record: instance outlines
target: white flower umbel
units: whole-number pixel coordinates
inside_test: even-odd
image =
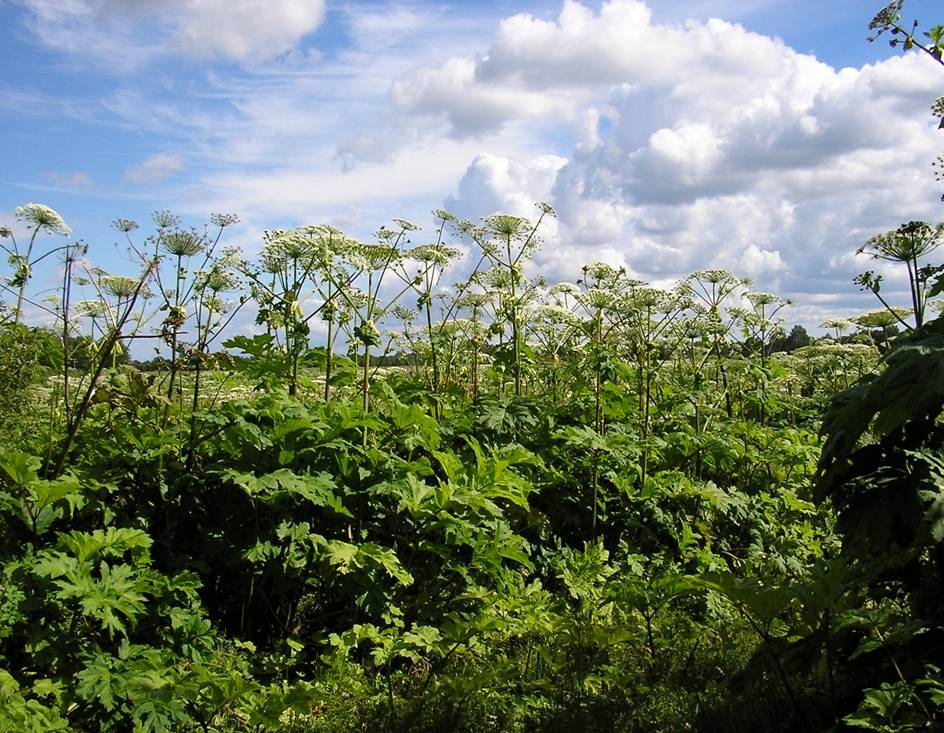
[[[72,232],[59,214],[51,208],[43,204],[30,203],[15,209],[14,215],[17,221],[25,222],[29,226],[30,236],[25,252],[20,250],[11,232],[4,231],[4,239],[8,236],[12,241],[12,249],[3,246],[3,250],[8,254],[8,260],[14,269],[13,276],[7,279],[7,284],[17,289],[17,299],[14,315],[14,324],[19,323],[25,298],[27,284],[32,277],[32,266],[52,252],[48,252],[37,258],[33,259],[33,246],[40,230],[55,235],[68,236]]]
[[[31,203],[15,208],[15,218],[19,221],[23,221],[39,230],[52,234],[64,236],[69,236],[71,231],[62,218],[55,210],[43,204]]]

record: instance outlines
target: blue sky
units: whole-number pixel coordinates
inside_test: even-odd
[[[786,320],[814,325],[827,317],[853,314],[876,307],[850,283],[853,275],[875,265],[853,253],[870,235],[913,219],[939,220],[943,185],[934,181],[930,163],[944,148],[944,138],[927,110],[944,88],[944,69],[916,52],[903,58],[883,42],[868,44],[866,26],[880,5],[866,0],[670,0],[439,2],[274,0],[0,0],[0,141],[0,225],[15,226],[14,208],[32,201],[56,208],[102,267],[125,270],[110,223],[117,217],[136,219],[146,233],[151,210],[169,209],[198,227],[214,212],[237,212],[243,221],[228,236],[250,256],[260,245],[263,229],[329,222],[362,239],[397,216],[431,229],[430,210],[442,207],[472,219],[498,211],[534,215],[534,201],[550,201],[559,213],[531,267],[552,280],[574,279],[582,265],[598,260],[626,266],[639,278],[662,285],[702,268],[720,266],[754,278],[757,288],[782,294],[796,301]],[[936,10],[929,0],[911,0],[908,8],[922,18]],[[902,282],[889,270],[890,291]]]

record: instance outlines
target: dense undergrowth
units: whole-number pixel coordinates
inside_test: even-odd
[[[536,229],[516,217],[493,217],[482,229],[458,228],[478,246],[479,267],[449,293],[437,285],[453,250],[439,244],[407,249],[405,221],[374,245],[355,244],[327,227],[273,233],[255,267],[161,213],[141,278],[86,273],[97,299],[74,302],[69,279],[75,260],[68,247],[58,325],[50,331],[22,326],[20,300],[0,332],[0,729],[12,731],[680,731],[909,730],[941,724],[943,465],[941,461],[942,325],[936,320],[908,333],[879,362],[887,331],[849,341],[782,338],[777,315],[786,303],[721,270],[695,273],[672,292],[649,287],[606,265],[590,265],[579,283],[548,287],[521,274]],[[144,334],[148,298],[158,301],[163,359],[149,372],[122,364],[122,345]],[[223,294],[239,304],[256,303],[260,333],[214,345],[232,316]],[[375,368],[385,339],[402,347],[396,368]],[[327,323],[329,349],[308,345],[314,316]],[[400,294],[381,287],[385,274],[402,273]],[[49,210],[35,209],[33,235],[48,225]],[[350,345],[348,356],[333,353],[338,333]],[[409,292],[418,298],[414,310],[398,302]]]
[[[115,221],[139,272],[113,275],[89,264],[82,243],[44,248],[43,236],[71,234],[61,216],[42,204],[17,208],[18,231],[0,227],[6,261],[0,306],[0,731],[526,732],[939,730],[944,724],[944,320],[926,316],[929,301],[944,293],[944,268],[924,262],[944,241],[944,227],[914,221],[868,240],[859,252],[907,269],[911,308],[892,308],[879,271],[855,279],[884,309],[823,324],[834,336],[813,342],[801,327],[782,333],[786,301],[723,269],[695,272],[669,291],[651,287],[604,263],[588,264],[577,282],[552,284],[524,276],[543,219],[555,213],[542,203],[536,221],[496,214],[475,225],[440,211],[432,243],[415,245],[417,226],[398,220],[365,245],[326,225],[270,232],[254,262],[224,246],[234,215],[213,215],[210,228],[189,228],[168,211],[155,212],[153,233],[138,241],[136,221]],[[872,20],[873,35],[943,60],[944,28],[902,24],[903,1],[894,0]],[[36,272],[58,259],[56,298],[33,293]],[[129,353],[149,353],[156,344],[149,364],[128,365]]]

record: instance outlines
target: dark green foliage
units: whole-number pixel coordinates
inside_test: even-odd
[[[62,351],[51,334],[40,329],[31,329],[21,324],[0,324],[0,444],[24,448],[33,447],[40,434],[43,415],[41,411],[33,409],[38,402],[33,391],[48,373],[47,367],[59,368],[62,361]]]
[[[382,231],[379,245],[360,245],[325,227],[273,233],[259,269],[226,252],[199,275],[184,263],[207,244],[161,213],[157,252],[140,277],[108,279],[129,325],[133,304],[169,253],[177,267],[165,292],[161,338],[171,354],[146,373],[118,362],[123,326],[116,323],[96,341],[63,332],[70,361],[88,360],[87,373],[66,370],[57,337],[16,326],[2,332],[16,360],[1,361],[12,439],[0,449],[0,725],[9,730],[144,731],[762,731],[829,730],[841,725],[896,726],[939,721],[944,460],[938,418],[944,401],[943,332],[935,321],[892,348],[879,371],[874,347],[812,344],[799,326],[779,344],[778,296],[753,292],[748,310],[730,303],[746,282],[721,269],[698,272],[672,293],[651,288],[604,264],[588,265],[579,284],[553,286],[523,278],[521,260],[534,248],[534,229],[514,217],[493,217],[485,229],[459,227],[481,250],[481,266],[453,299],[435,288],[447,251],[422,246],[401,252],[397,244],[414,226]],[[265,332],[226,342],[238,355],[210,351],[227,311],[218,293],[236,286],[235,269],[249,279]],[[379,300],[383,275],[394,274],[419,296],[415,312]],[[44,411],[28,431],[12,400],[29,394]],[[309,323],[320,314],[330,333],[325,349],[309,345]],[[381,360],[396,337],[411,348],[394,363]],[[333,354],[336,334],[346,332],[354,359]],[[399,337],[384,333],[395,310],[406,329]],[[312,293],[314,307],[303,311],[302,290]],[[409,272],[423,257],[419,283]]]
[[[802,325],[797,324],[793,326],[788,335],[773,339],[769,348],[771,353],[778,352],[791,352],[796,350],[813,344],[813,339]]]
[[[944,538],[944,527],[941,523],[941,467],[937,455],[944,442],[944,435],[936,423],[944,402],[944,324],[934,320],[923,333],[902,343],[887,356],[888,366],[880,375],[836,396],[822,427],[827,437],[817,474],[817,496],[830,499],[837,508],[847,550],[858,557],[883,556],[940,543]]]

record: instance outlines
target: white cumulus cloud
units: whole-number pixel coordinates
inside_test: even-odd
[[[525,201],[548,200],[560,214],[544,250],[534,259],[539,268],[560,275],[574,272],[574,264],[604,259],[649,279],[663,281],[714,265],[755,277],[760,287],[835,307],[828,293],[856,294],[850,279],[864,263],[834,256],[854,249],[872,234],[911,219],[937,219],[940,197],[929,166],[944,142],[927,110],[940,93],[941,69],[917,52],[856,68],[836,69],[775,39],[719,19],[657,24],[646,4],[637,0],[611,0],[596,7],[566,0],[555,20],[522,13],[502,21],[487,48],[415,70],[399,79],[392,88],[393,103],[406,114],[444,118],[457,138],[541,134],[554,166],[535,166],[537,145],[499,159],[480,154],[470,164],[451,203],[464,207],[463,215],[491,213],[499,204],[520,209]]]

